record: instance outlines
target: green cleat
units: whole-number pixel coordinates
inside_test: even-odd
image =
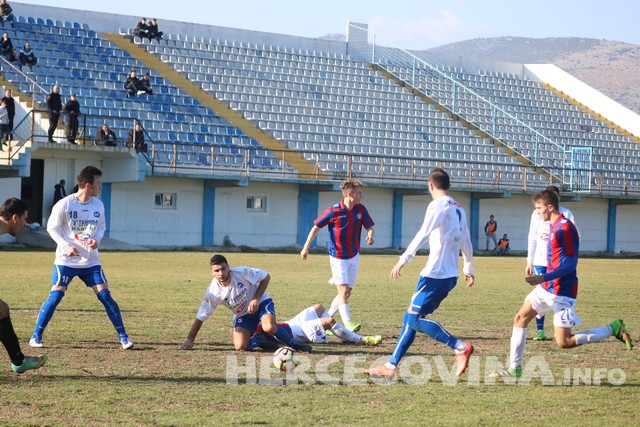
[[[333,330],[332,332],[330,329],[328,329],[325,331],[327,336],[334,336]]]
[[[495,378],[510,379],[520,378],[522,375],[522,369],[520,368],[515,368],[508,367],[510,368],[505,368],[490,375]]]
[[[368,346],[375,346],[379,344],[383,338],[379,335],[375,335],[373,336],[363,336],[362,343]]]
[[[348,329],[352,332],[357,332],[361,329],[361,325],[351,321],[347,322],[346,321],[345,327]]]
[[[610,325],[612,329],[612,335],[625,344],[628,350],[632,350],[633,346],[632,340],[622,320],[618,319],[613,321]]]
[[[47,362],[48,358],[47,354],[36,356],[25,356],[22,364],[18,366],[12,364],[11,367],[14,372],[20,374],[25,372],[29,370],[37,369],[44,365]]]
[[[534,341],[543,341],[547,340],[547,339],[543,330],[538,330],[533,338]]]

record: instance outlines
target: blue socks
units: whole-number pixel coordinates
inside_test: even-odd
[[[104,306],[110,320],[118,333],[120,338],[127,337],[124,326],[121,314],[119,307],[116,302],[112,298],[109,289],[104,289],[98,293],[97,297]]]
[[[39,313],[34,331],[33,336],[34,337],[42,338],[44,331],[52,317],[55,310],[57,306],[60,302],[64,296],[64,292],[57,290],[52,290],[47,300],[43,304]]]
[[[400,361],[412,343],[417,332],[421,332],[447,345],[454,350],[461,344],[457,339],[446,331],[438,322],[425,318],[421,318],[419,314],[405,313],[401,333],[395,348],[389,360],[390,364],[397,366]]]
[[[545,316],[539,317],[541,318],[536,317],[536,321],[537,331],[544,331],[544,328]]]
[[[296,347],[297,349],[296,344],[293,340],[293,338],[288,332],[286,328],[278,326],[276,333],[272,335],[279,341],[283,343],[287,346],[291,347],[295,349]]]
[[[395,366],[397,366],[413,342],[415,338],[416,334],[416,330],[409,326],[409,313],[405,313],[404,316],[402,329],[395,348],[392,354],[389,359],[389,363]]]

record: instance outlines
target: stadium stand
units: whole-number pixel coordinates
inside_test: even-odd
[[[127,132],[133,127],[133,120],[140,120],[153,141],[153,161],[161,165],[172,165],[175,169],[181,167],[211,169],[214,165],[218,168],[250,168],[254,171],[282,168],[281,160],[268,150],[260,150],[260,144],[235,127],[164,78],[153,75],[152,82],[155,92],[153,96],[141,96],[136,99],[126,99],[123,84],[130,69],[144,70],[146,66],[85,25],[18,17],[14,39],[21,41],[32,40],[37,47],[40,61],[30,77],[48,89],[58,83],[63,89],[63,98],[72,92],[77,92],[86,120],[83,124],[88,141],[103,122],[109,122],[121,141],[125,141]],[[12,69],[7,69],[4,74],[7,81],[13,84],[21,91],[27,93],[31,86],[24,75]],[[175,149],[175,142],[180,142],[179,150]],[[251,157],[244,148],[250,148]],[[212,146],[220,148],[211,151]]]
[[[412,182],[436,165],[444,165],[458,184],[488,188],[503,186],[512,188],[566,179],[567,160],[576,148],[590,149],[586,156],[599,177],[589,174],[586,188],[570,188],[587,191],[594,184],[624,192],[640,174],[637,142],[540,84],[502,73],[469,73],[462,70],[421,65],[410,67],[400,61],[386,60],[373,65],[342,54],[232,40],[168,35],[162,44],[135,39],[138,51],[122,44],[134,39],[126,31],[107,36],[91,30],[86,24],[17,17],[14,39],[18,44],[31,39],[41,59],[30,78],[47,88],[59,83],[66,94],[77,91],[85,117],[85,135],[91,136],[103,121],[109,122],[122,141],[135,120],[142,122],[151,142],[150,164],[177,173],[210,173],[214,169],[286,174],[290,178],[328,178],[334,180],[352,176],[375,182]],[[202,97],[166,74],[152,73],[153,96],[127,100],[122,86],[130,69],[145,71],[152,65],[142,53],[147,53],[170,67],[208,96],[240,114],[241,120],[227,120]],[[31,84],[25,75],[7,67],[3,77],[26,94]],[[313,166],[314,173],[291,160],[290,153],[299,153]],[[258,134],[249,133],[251,126],[263,132],[264,142]],[[272,137],[277,144],[266,143]]]

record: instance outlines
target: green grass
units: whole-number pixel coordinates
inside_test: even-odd
[[[630,352],[616,339],[563,351],[552,341],[527,343],[525,363],[535,357],[547,362],[555,381],[561,380],[566,370],[622,369],[626,377],[623,385],[608,385],[605,374],[602,385],[548,386],[535,379],[528,385],[486,385],[484,373],[486,362],[492,357],[504,362],[509,350],[512,318],[530,288],[524,281],[524,259],[505,257],[476,258],[476,285],[468,290],[460,283],[432,317],[461,339],[473,342],[480,381],[474,383],[466,373],[454,387],[441,381],[438,361],[454,364],[449,348],[419,334],[407,356],[421,356],[432,369],[431,379],[419,385],[367,383],[361,369],[392,353],[405,309],[426,258],[421,256],[405,267],[400,280],[392,281],[387,276],[397,257],[390,255],[362,255],[359,278],[350,302],[352,317],[363,324],[362,333],[384,335],[382,345],[371,348],[336,342],[314,346],[314,352],[302,358],[313,367],[306,372],[315,384],[279,386],[245,384],[245,378],[240,375],[240,385],[227,385],[227,357],[236,357],[242,365],[248,356],[270,358],[270,353],[236,353],[231,346],[230,311],[222,307],[202,326],[194,351],[179,351],[178,346],[185,338],[209,282],[208,253],[187,252],[159,253],[102,253],[102,260],[112,293],[121,308],[127,329],[136,346],[134,351],[123,352],[103,308],[92,292],[75,278],[43,336],[50,359],[44,368],[18,376],[10,372],[8,357],[0,359],[6,365],[0,374],[0,425],[288,425],[398,425],[421,424],[513,425],[522,423],[578,425],[638,424],[637,403],[640,398],[640,367],[637,350]],[[634,336],[640,333],[639,292],[635,273],[640,265],[638,260],[606,259],[581,259],[579,267],[580,289],[576,309],[582,321],[581,329],[599,326],[621,316]],[[247,265],[268,270],[273,278],[268,291],[274,299],[279,320],[289,317],[317,301],[328,306],[336,293],[329,284],[328,255],[313,255],[304,263],[294,254],[258,254],[228,254],[232,266]],[[27,345],[39,308],[47,296],[53,260],[52,252],[4,252],[0,252],[2,271],[0,297],[10,305],[12,319],[26,354],[37,353]],[[325,385],[314,375],[328,355],[338,357],[326,373],[344,382],[345,362],[355,363],[352,380],[363,385]],[[282,380],[286,375],[271,370],[270,376]],[[552,336],[550,319],[546,331]]]

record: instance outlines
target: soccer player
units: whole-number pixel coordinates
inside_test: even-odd
[[[22,353],[17,335],[15,333],[10,317],[10,313],[9,306],[0,298],[0,340],[5,348],[10,358],[12,370],[17,373],[22,373],[32,369],[37,369],[44,365],[48,360],[48,356],[44,354],[37,356],[26,356]],[[0,235],[7,234],[15,236],[24,228],[28,212],[27,204],[22,200],[15,198],[9,198],[0,208]]]
[[[550,226],[550,222],[542,220],[535,208],[531,216],[530,227],[528,237],[528,242],[527,263],[525,272],[526,276],[545,274],[547,270],[547,250]],[[536,333],[533,340],[538,341],[546,340],[544,329],[545,316],[540,316],[536,318]],[[574,216],[570,210],[560,205],[559,211],[563,216],[571,221],[575,225]],[[551,185],[545,189],[555,192],[560,202],[560,191],[557,186]]]
[[[469,359],[474,349],[470,343],[463,342],[452,335],[437,322],[425,317],[435,311],[448,294],[456,285],[458,277],[458,260],[461,250],[463,258],[463,270],[468,289],[474,284],[473,265],[472,261],[473,250],[464,210],[448,193],[451,183],[448,175],[442,168],[435,168],[429,176],[429,189],[432,199],[427,208],[422,226],[393,269],[390,275],[393,280],[399,278],[402,267],[411,261],[420,247],[428,241],[430,250],[428,262],[421,272],[416,289],[410,301],[397,344],[388,362],[375,368],[365,369],[365,373],[375,377],[391,377],[395,376],[397,366],[411,345],[417,332],[421,332],[447,345],[454,350],[456,363],[456,376],[462,375],[468,367]]]
[[[362,336],[346,328],[329,315],[325,308],[322,304],[316,304],[303,310],[291,319],[284,322],[279,323],[279,326],[286,329],[296,343],[328,343],[327,335],[325,331],[331,331],[333,335],[344,341],[371,346],[375,346],[381,342],[382,338],[380,335],[368,336]],[[267,334],[261,335],[260,332],[263,332],[261,323],[256,330],[255,335],[273,345],[268,348],[273,350],[281,345],[269,338],[272,337]]]
[[[525,278],[526,282],[536,287],[527,296],[521,308],[515,316],[511,339],[510,362],[508,367],[496,373],[501,378],[516,378],[522,375],[521,363],[526,342],[526,328],[536,315],[542,315],[554,311],[554,329],[556,342],[560,348],[572,348],[584,344],[597,342],[613,335],[625,344],[629,350],[633,349],[630,336],[621,320],[615,320],[610,324],[572,334],[571,328],[580,322],[574,308],[576,302],[578,287],[578,279],[576,273],[579,249],[579,234],[574,224],[560,213],[558,197],[554,191],[545,190],[533,196],[535,209],[543,221],[550,221],[549,238],[546,273],[528,276]]]
[[[354,287],[358,271],[361,233],[363,227],[367,230],[366,241],[368,245],[374,245],[374,223],[365,206],[361,204],[363,184],[357,180],[346,180],[341,185],[343,200],[328,208],[315,220],[314,224],[300,253],[303,260],[307,259],[309,248],[320,229],[328,225],[330,244],[329,252],[332,277],[329,282],[337,286],[338,293],[332,302],[328,313],[332,317],[339,311],[343,323],[350,331],[357,332],[362,326],[351,320],[348,301]]]
[[[204,321],[210,317],[219,305],[224,305],[233,311],[233,342],[236,350],[252,350],[260,345],[259,339],[252,336],[261,321],[265,332],[272,335],[283,345],[302,351],[311,351],[311,345],[295,343],[285,329],[277,326],[274,303],[266,291],[270,280],[270,275],[265,271],[244,266],[240,267],[230,268],[227,259],[222,255],[216,254],[210,260],[210,270],[213,278],[207,290],[203,301],[185,341],[180,345],[180,349],[189,350],[193,349],[194,341]]]
[[[33,347],[43,347],[42,336],[58,305],[61,301],[71,281],[76,276],[92,289],[104,307],[108,316],[116,330],[123,349],[131,349],[133,345],[126,332],[119,307],[111,295],[99,256],[98,248],[106,228],[104,204],[96,197],[101,192],[102,183],[101,178],[102,172],[94,166],[85,166],[77,177],[78,191],[62,199],[54,205],[46,227],[48,232],[57,245],[53,271],[51,291],[48,298],[43,304],[37,319],[35,329],[29,344]]]

